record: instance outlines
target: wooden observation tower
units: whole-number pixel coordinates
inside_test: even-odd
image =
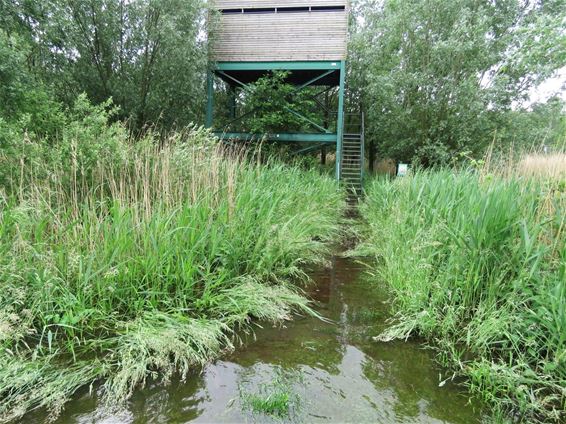
[[[208,98],[206,123],[220,138],[245,140],[264,138],[274,141],[307,145],[300,151],[308,151],[327,146],[336,149],[336,177],[342,180],[348,180],[354,185],[361,183],[363,156],[363,126],[361,119],[354,130],[345,132],[345,116],[344,112],[349,0],[215,0],[213,4],[218,17],[211,39],[211,63],[208,79]],[[286,112],[292,113],[303,122],[308,130],[257,134],[244,131],[233,131],[234,125],[220,127],[215,121],[215,104],[216,78],[220,78],[228,87],[227,92],[233,96],[230,109],[231,124],[244,118],[235,112],[237,90],[246,90],[260,78],[274,71],[288,71],[287,82],[294,85],[295,94],[304,90],[317,91],[321,94],[333,89],[337,99],[324,122],[318,122],[289,107]],[[322,103],[316,100],[316,92],[312,97],[323,107]]]

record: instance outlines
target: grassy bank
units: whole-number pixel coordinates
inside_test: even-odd
[[[44,146],[40,143],[22,142],[0,152],[3,163],[0,216],[0,422],[10,421],[37,407],[47,407],[55,416],[76,389],[100,379],[108,403],[124,400],[151,375],[167,380],[174,371],[183,374],[233,347],[232,330],[248,324],[252,318],[277,322],[288,319],[293,312],[311,313],[308,302],[294,283],[304,280],[303,265],[323,260],[328,241],[336,238],[344,201],[334,181],[319,174],[273,163],[260,165],[254,160],[220,150],[204,131],[192,130],[175,136],[157,149],[151,134],[133,146],[119,126],[108,126],[104,116],[97,124],[89,112],[85,119],[67,128],[58,144]]]
[[[440,360],[468,379],[469,388],[491,405],[500,417],[513,415],[526,422],[563,422],[566,418],[566,234],[565,223],[566,197],[564,172],[552,172],[551,177],[539,172],[510,172],[504,177],[488,171],[444,171],[419,172],[409,177],[392,181],[372,181],[362,212],[368,226],[365,243],[359,249],[376,256],[376,276],[391,288],[394,309],[397,313],[391,328],[378,338],[384,341],[416,335],[427,337],[438,350]]]

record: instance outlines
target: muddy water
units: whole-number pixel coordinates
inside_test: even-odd
[[[333,321],[326,323],[314,318],[298,318],[284,327],[256,329],[255,340],[251,338],[233,354],[209,366],[201,373],[190,376],[185,383],[177,381],[167,386],[152,384],[136,393],[124,410],[110,414],[100,406],[95,396],[84,393],[67,405],[58,423],[171,423],[286,422],[285,418],[276,420],[260,413],[252,413],[242,405],[242,397],[271,382],[284,369],[300,377],[292,381],[292,390],[299,400],[289,421],[313,423],[468,423],[481,422],[477,405],[470,404],[464,392],[449,382],[439,388],[439,381],[445,377],[434,364],[431,354],[416,343],[377,343],[370,339],[382,330],[389,311],[383,291],[363,280],[361,266],[350,260],[335,258],[331,269],[313,273],[317,283],[312,296],[319,302],[318,311]]]

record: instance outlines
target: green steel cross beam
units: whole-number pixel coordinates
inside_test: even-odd
[[[328,70],[330,71],[325,72],[320,75],[313,78],[301,85],[294,91],[294,93],[299,92],[305,88],[313,84],[323,78],[335,72],[335,70]]]
[[[249,84],[244,83],[240,81],[234,77],[228,74],[227,74],[223,71],[218,71],[216,72],[226,77],[234,82],[240,86],[245,90],[248,90],[249,88]]]
[[[312,142],[330,144],[337,144],[337,134],[335,133],[322,134],[310,133],[286,133],[264,134],[241,133],[235,132],[226,133],[218,132],[213,133],[222,140],[235,139],[245,141],[262,140],[288,142]]]
[[[322,148],[323,147],[327,146],[327,143],[321,143],[310,146],[309,146],[299,150],[291,152],[295,155],[306,153],[308,153]]]
[[[323,78],[335,72],[335,69],[331,69],[309,80],[295,89],[291,94],[295,94],[303,90],[307,87],[313,84]],[[316,128],[320,131],[324,133],[330,133],[330,131],[322,126],[313,121],[296,111],[290,108],[286,107],[285,110],[291,113]],[[222,70],[218,69],[216,72],[221,75],[229,79],[241,87],[245,90],[249,90],[251,84],[247,84],[228,74]],[[235,118],[228,124],[231,124],[238,121],[257,110],[259,108],[256,108],[251,111],[237,118]]]
[[[300,119],[310,124],[316,128],[320,131],[324,133],[330,133],[330,131],[322,126],[313,121],[296,111],[288,107],[284,107],[284,110],[296,116]]]

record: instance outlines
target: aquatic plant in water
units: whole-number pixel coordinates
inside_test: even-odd
[[[240,385],[239,389],[240,395],[240,404],[244,411],[249,411],[253,414],[263,414],[276,419],[296,419],[299,415],[302,400],[295,387],[302,382],[302,377],[300,371],[296,370],[287,370],[277,367],[273,377],[270,381],[259,384],[256,389],[249,389]]]

